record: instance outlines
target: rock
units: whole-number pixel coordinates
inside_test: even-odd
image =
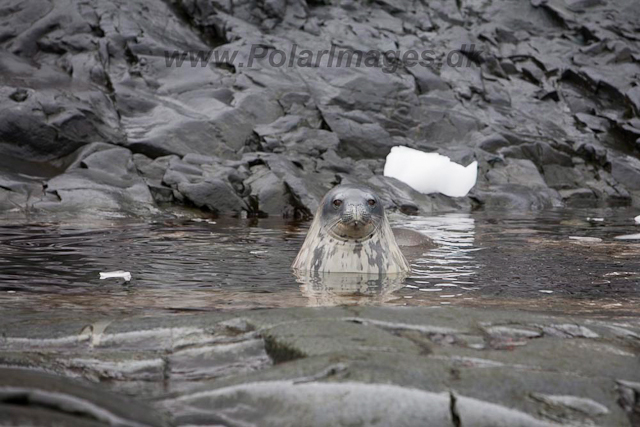
[[[616,383],[616,388],[619,394],[619,405],[627,412],[631,425],[635,426],[640,420],[640,383],[631,381],[619,380]]]
[[[510,142],[503,136],[499,134],[492,134],[486,138],[481,141],[478,145],[478,147],[490,153],[495,153],[502,148],[509,146]]]
[[[567,206],[572,207],[591,207],[595,206],[596,202],[596,197],[593,191],[589,189],[583,188],[578,188],[580,189],[562,190],[559,191],[560,195]]]
[[[196,183],[182,182],[177,184],[177,189],[184,197],[188,201],[198,207],[207,209],[219,215],[229,214],[238,215],[243,211],[249,210],[245,202],[238,196],[233,188],[227,183],[219,179],[210,179]]]
[[[606,119],[583,113],[577,113],[575,116],[578,121],[585,126],[592,130],[596,132],[606,132],[609,128],[609,121]]]
[[[494,185],[488,190],[481,188],[476,188],[471,191],[470,196],[473,201],[486,209],[536,210],[553,207],[558,207],[562,205],[561,198],[562,194],[550,189],[532,189],[527,186],[515,184],[505,184],[498,186]]]
[[[265,165],[256,165],[251,168],[252,175],[243,182],[250,190],[250,204],[253,211],[265,214],[287,217],[291,217],[295,216],[295,209],[291,202],[291,197],[285,184],[282,180]]]
[[[514,184],[533,187],[531,188],[539,187],[546,188],[547,185],[532,161],[524,159],[510,159],[506,162],[496,164],[491,170],[487,172],[486,177],[490,184],[495,185]]]
[[[145,404],[104,391],[94,385],[58,376],[32,370],[1,368],[0,373],[0,400],[1,404],[0,421],[4,425],[18,426],[23,425],[103,426],[116,424],[121,425],[169,426],[169,422]]]
[[[624,156],[620,157],[611,158],[611,174],[616,181],[629,190],[634,191],[640,191],[640,160],[631,156]]]
[[[124,142],[124,136],[119,124],[116,110],[107,95],[97,88],[86,85],[74,87],[74,80],[61,70],[46,64],[38,66],[16,55],[0,51],[0,61],[3,65],[3,77],[0,81],[0,146],[5,153],[20,158],[37,161],[51,160],[68,155],[90,141],[104,141],[117,144]]]
[[[384,157],[389,153],[391,148],[394,144],[390,134],[377,123],[361,111],[353,111],[346,113],[336,113],[328,111],[323,111],[323,116],[331,130],[336,133],[340,141],[338,151],[341,155],[351,157],[356,159],[365,158],[379,158]]]
[[[555,395],[551,395],[536,393],[532,393],[532,397],[537,400],[539,400],[552,406],[556,406],[583,413],[592,417],[595,417],[608,414],[610,412],[607,407],[593,400],[576,396]]]
[[[154,200],[147,185],[138,172],[134,162],[132,153],[128,149],[107,144],[98,143],[85,146],[73,155],[75,159],[65,172],[49,180],[46,184],[46,193],[54,197],[34,203],[33,207],[47,211],[58,211],[83,213],[102,210],[138,214],[148,214],[156,211]]]
[[[640,86],[636,86],[626,91],[626,96],[630,103],[632,107],[633,111],[636,116],[640,117]]]
[[[63,159],[95,141],[128,148],[155,200],[170,201],[180,183],[197,184],[210,177],[230,183],[239,198],[260,199],[244,186],[251,166],[240,161],[245,155],[260,152],[280,155],[305,169],[271,168],[293,198],[288,204],[308,216],[321,193],[342,179],[364,180],[368,166],[357,163],[365,159],[381,162],[394,144],[441,152],[464,150],[479,158],[488,153],[479,191],[463,205],[501,205],[509,199],[522,208],[564,204],[598,206],[640,205],[640,190],[634,188],[632,151],[640,136],[636,28],[625,18],[636,16],[629,0],[613,0],[605,5],[621,12],[607,17],[600,0],[536,1],[519,9],[505,1],[460,7],[435,2],[405,5],[389,0],[369,4],[291,1],[174,1],[137,0],[123,8],[119,4],[89,0],[81,10],[65,0],[48,5],[10,0],[0,17],[0,111],[0,154],[26,160],[68,165]],[[24,210],[38,201],[42,210],[55,206],[55,193],[38,190],[37,174],[23,181],[12,179],[10,190],[3,190],[2,208]],[[530,161],[545,181],[534,180],[539,196],[524,193],[522,169],[512,159]],[[282,197],[267,210],[290,210]],[[174,154],[171,164],[148,162]],[[95,190],[78,188],[78,201]],[[413,202],[428,210],[432,200]],[[103,205],[117,210],[120,202],[107,202]]]
[[[450,88],[441,78],[426,67],[420,66],[416,66],[407,68],[408,72],[413,75],[416,80],[420,93],[427,93],[436,90],[450,90]]]

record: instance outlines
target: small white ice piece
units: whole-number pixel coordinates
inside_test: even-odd
[[[451,197],[464,197],[476,183],[477,177],[477,160],[465,167],[452,161],[447,157],[436,153],[428,153],[403,146],[397,146],[392,148],[386,159],[383,175],[395,178],[407,184],[421,193],[428,194],[438,192]]]
[[[122,278],[126,281],[130,281],[132,277],[130,272],[120,271],[114,271],[110,272],[101,272],[99,273],[101,281],[102,279],[115,278]]]
[[[634,220],[636,224],[640,224],[640,215],[639,215],[635,217]]]
[[[626,235],[616,236],[615,239],[622,240],[640,240],[640,234],[629,234],[631,235]]]
[[[569,236],[569,239],[578,241],[587,242],[591,243],[602,242],[602,239],[600,238],[594,237],[574,236]]]
[[[539,290],[540,293],[543,293],[550,294],[554,292],[551,290]]]

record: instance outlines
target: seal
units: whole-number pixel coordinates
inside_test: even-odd
[[[370,188],[351,185],[340,185],[329,191],[321,201],[302,247],[292,265],[293,270],[307,272],[340,273],[392,274],[410,272],[410,266],[399,248],[379,198]]]

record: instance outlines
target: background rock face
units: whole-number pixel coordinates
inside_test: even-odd
[[[324,192],[341,181],[369,184],[380,192],[387,206],[411,213],[479,206],[530,209],[558,206],[599,206],[640,205],[640,10],[634,0],[495,2],[381,0],[370,2],[318,0],[179,0],[85,1],[6,0],[0,7],[0,150],[5,163],[0,173],[0,208],[29,210],[106,209],[139,213],[153,212],[156,202],[181,202],[220,213],[311,216]],[[465,165],[476,159],[480,163],[479,183],[468,197],[454,200],[418,194],[400,182],[380,176],[386,154],[394,144],[442,153]],[[385,55],[384,67],[331,66],[329,52],[316,62],[320,51],[333,49],[337,52],[379,50]],[[411,49],[432,59],[419,65],[405,53]],[[313,61],[303,61],[305,48],[313,52]],[[285,66],[277,66],[281,50],[286,57]]]

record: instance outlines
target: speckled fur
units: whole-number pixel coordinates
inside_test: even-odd
[[[334,237],[328,232],[326,212],[323,216],[323,207],[332,201],[325,196],[315,216],[302,247],[293,263],[292,268],[297,271],[318,272],[328,273],[335,272],[347,273],[390,274],[409,272],[410,266],[398,246],[383,209],[379,225],[375,233],[370,237],[364,240],[352,239],[341,240]]]

